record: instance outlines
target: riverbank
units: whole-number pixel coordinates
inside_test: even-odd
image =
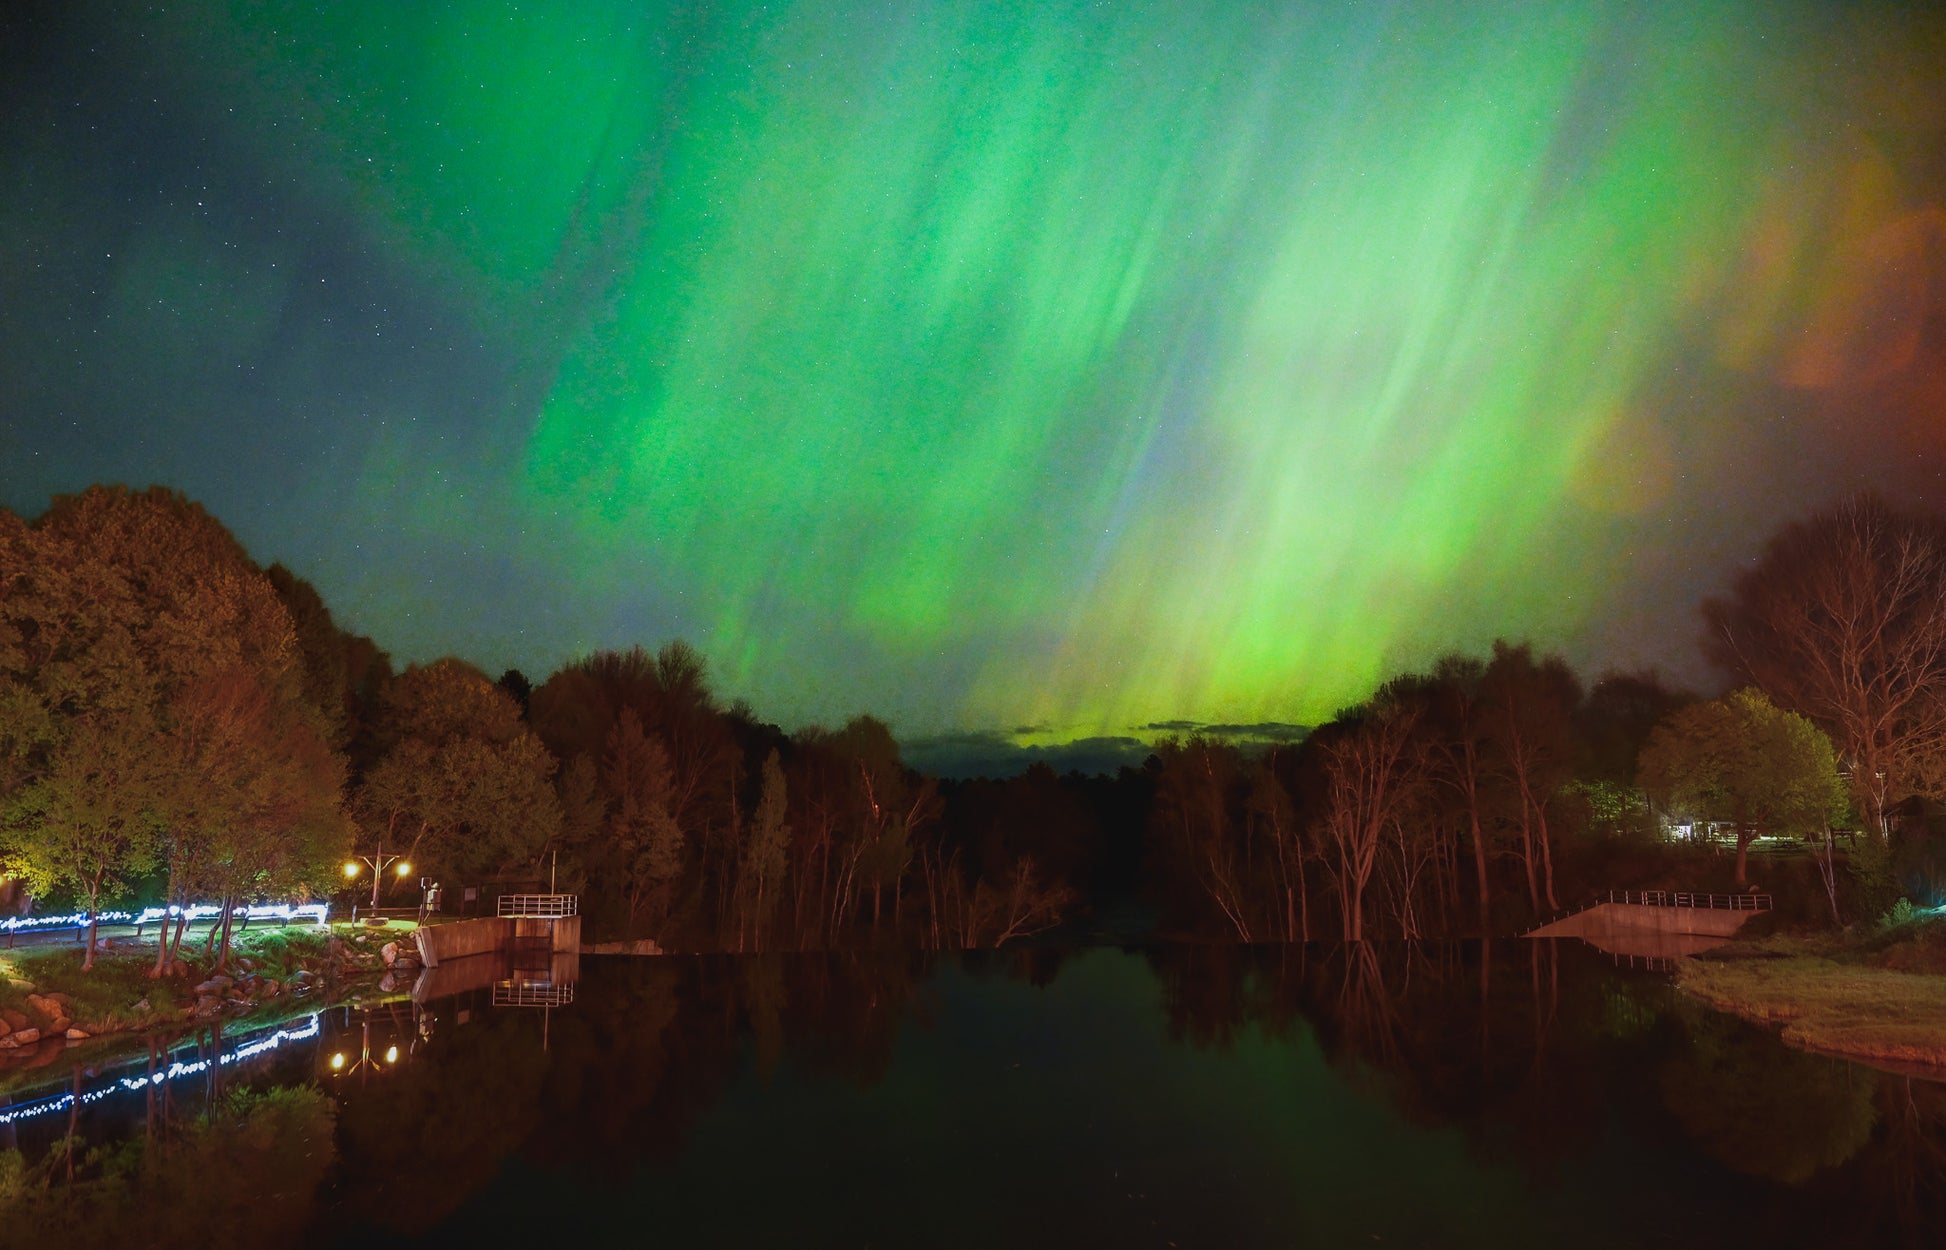
[[[0,1089],[80,1047],[103,1047],[218,1017],[243,1020],[266,1012],[289,1011],[298,1000],[328,1001],[418,969],[416,950],[402,939],[410,925],[373,929],[342,924],[325,928],[305,925],[245,933],[235,938],[228,967],[219,974],[191,943],[184,943],[185,973],[152,981],[147,975],[155,960],[154,943],[115,938],[100,945],[93,970],[81,972],[82,949],[67,945],[27,946],[0,951]]]
[[[1713,1007],[1759,1023],[1780,1026],[1783,1041],[1805,1049],[1878,1063],[1946,1069],[1946,919],[1926,916],[1895,927],[1808,937],[1778,936],[1733,942],[1713,952],[1683,961],[1678,970],[1679,988]]]

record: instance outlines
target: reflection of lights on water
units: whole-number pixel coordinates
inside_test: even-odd
[[[339,1052],[332,1055],[330,1061],[330,1066],[334,1071],[342,1069],[347,1061],[347,1057],[344,1052]]]
[[[384,1060],[388,1063],[396,1063],[398,1058],[398,1049],[395,1044],[387,1049]]]
[[[67,1093],[0,1112],[0,1126],[43,1115],[64,1111],[77,1104],[88,1105],[118,1091],[138,1092],[183,1077],[207,1072],[212,1066],[227,1065],[247,1060],[276,1049],[287,1042],[304,1041],[318,1036],[321,1032],[320,1016],[314,1013],[303,1027],[295,1029],[279,1029],[241,1045],[213,1060],[200,1060],[188,1063],[178,1061],[153,1074],[132,1078],[124,1077],[80,1094]]]

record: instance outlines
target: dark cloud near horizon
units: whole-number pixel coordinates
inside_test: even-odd
[[[1122,736],[1099,736],[1043,746],[1021,746],[1007,734],[996,730],[918,737],[900,744],[905,764],[943,779],[960,780],[981,777],[1000,779],[1019,775],[1036,763],[1046,764],[1058,774],[1112,775],[1124,767],[1139,768],[1152,752],[1152,745],[1138,738]]]
[[[1030,728],[1012,731],[977,731],[916,737],[901,744],[904,763],[925,773],[947,779],[1004,778],[1018,775],[1037,763],[1045,763],[1059,774],[1111,775],[1124,767],[1139,768],[1154,751],[1153,741],[1137,737],[1112,735],[1087,737],[1057,744],[1023,745],[1014,740],[1014,735],[1039,731]],[[1281,722],[1230,724],[1179,720],[1142,725],[1141,730],[1162,730],[1166,734],[1192,733],[1225,740],[1243,748],[1286,745],[1303,740],[1312,731],[1310,726]]]

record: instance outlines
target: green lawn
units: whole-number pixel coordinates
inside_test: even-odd
[[[1946,1066],[1946,920],[1931,919],[1861,934],[1797,938],[1771,938],[1724,948],[1725,957],[1690,959],[1681,964],[1677,980],[1681,988],[1715,1007],[1757,1021],[1780,1024],[1785,1041],[1811,1049],[1867,1059]]]

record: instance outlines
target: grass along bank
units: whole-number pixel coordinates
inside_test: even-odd
[[[71,1047],[96,1045],[96,1039],[177,1029],[211,1017],[240,1018],[295,1008],[301,1000],[326,1001],[338,994],[364,989],[386,972],[383,944],[401,940],[413,925],[392,925],[382,929],[340,924],[324,929],[304,924],[236,935],[227,969],[219,974],[199,959],[201,949],[185,941],[186,975],[150,980],[155,946],[118,938],[99,951],[93,970],[81,972],[82,949],[64,943],[0,950],[0,1089],[16,1074],[52,1063]]]
[[[1946,918],[1923,913],[1911,919],[1866,931],[1803,937],[1778,936],[1737,942],[1679,965],[1679,988],[1716,1008],[1757,1022],[1780,1025],[1786,1043],[1830,1054],[1900,1065],[1920,1064],[1946,1069]]]

